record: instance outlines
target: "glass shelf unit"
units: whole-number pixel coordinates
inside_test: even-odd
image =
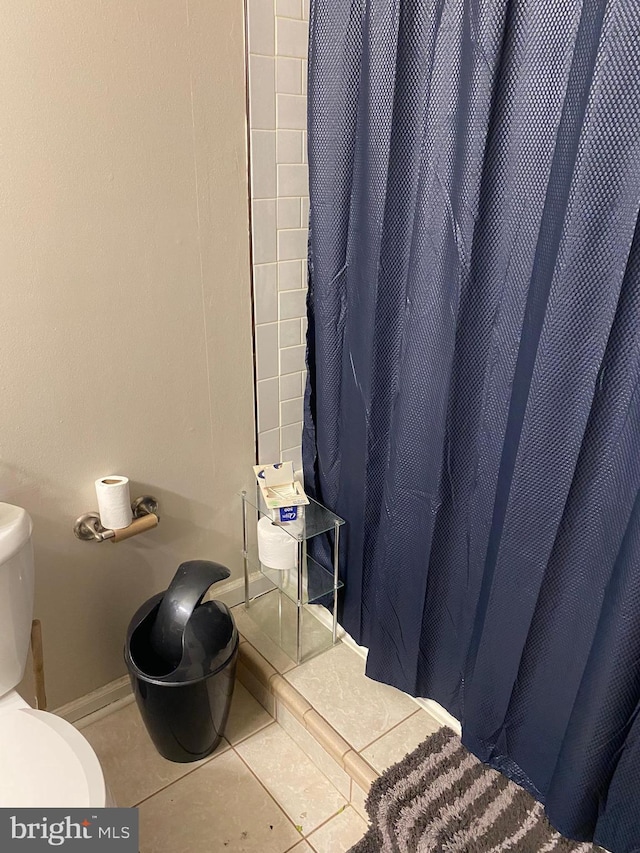
[[[299,537],[294,537],[308,540],[320,534],[335,530],[336,526],[341,527],[346,522],[322,504],[309,497],[309,504],[302,507],[304,511],[304,534]],[[243,500],[251,507],[258,512],[260,516],[271,514],[265,504],[260,490],[257,485],[255,492],[242,492]]]
[[[291,570],[272,569],[259,561],[256,524],[262,516],[271,517],[257,485],[254,493],[242,492],[245,607],[252,610],[252,619],[298,663],[337,641],[337,594],[343,584],[339,577],[339,552],[340,530],[345,521],[312,498],[304,508],[304,524],[292,534],[290,528],[283,528],[296,542],[296,564]],[[332,532],[332,569],[328,570],[307,554],[307,543],[310,538]],[[330,632],[314,617],[309,606],[321,600],[325,603],[332,598],[332,627]],[[270,589],[258,596],[251,598],[249,581],[252,568],[258,571],[270,582]],[[331,640],[327,644],[321,641],[324,634]]]
[[[251,544],[247,552],[249,567],[259,571],[275,586],[296,604],[299,598],[302,604],[314,603],[343,586],[339,578],[336,586],[333,572],[328,571],[319,563],[307,554],[303,559],[301,566],[302,584],[300,590],[298,583],[299,571],[297,567],[287,570],[274,569],[260,562],[257,551],[257,545]]]

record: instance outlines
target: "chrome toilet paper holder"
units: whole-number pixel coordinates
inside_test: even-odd
[[[132,503],[133,521],[128,527],[114,530],[103,527],[100,516],[97,512],[89,512],[82,515],[76,520],[73,530],[75,537],[83,541],[95,541],[99,542],[110,540],[115,543],[122,541],[157,526],[160,520],[158,512],[158,500],[152,496],[147,495],[136,498]]]

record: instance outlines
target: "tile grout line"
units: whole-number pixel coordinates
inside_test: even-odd
[[[377,737],[356,751],[360,756],[362,752],[367,749],[392,732],[408,720],[420,712],[421,708],[417,707],[415,711],[413,711]]]
[[[308,836],[304,836],[307,843],[311,844],[310,837],[324,827],[331,821],[338,817],[341,814],[347,811],[347,809],[351,809],[359,818],[360,816],[353,807],[350,801],[345,804],[345,806],[332,815],[322,823],[315,828]]]
[[[299,836],[293,847],[300,843],[300,841],[304,839],[304,835],[298,831],[297,826],[289,816],[281,805],[275,798],[271,791],[266,786],[257,774],[253,770],[240,753],[238,752],[232,747],[234,752],[243,764],[263,789],[276,806],[282,813],[287,821],[291,824]]]
[[[230,742],[230,746],[233,750],[239,745],[245,743],[249,739],[255,735],[269,728],[274,724],[277,724],[277,720],[274,718],[272,716],[270,722],[264,724],[249,734],[241,738],[232,744]],[[252,696],[255,702],[259,704],[257,699]],[[268,714],[269,712],[261,706],[260,707]]]
[[[181,776],[175,779],[139,801],[133,804],[131,808],[138,808],[143,804],[149,800],[185,779],[215,759],[220,757],[233,749],[230,743],[223,738],[226,745],[220,752],[217,752],[218,746],[213,754],[201,760],[197,767],[194,767]]]
[[[376,778],[380,775],[338,731],[329,723],[291,683],[286,677],[287,673],[279,673],[245,637],[246,644],[253,650],[242,662],[250,672],[275,699],[280,701],[305,728],[320,747],[353,780],[364,790],[371,785],[371,777]],[[305,719],[309,711],[313,711],[320,723],[319,728],[327,733],[321,740],[315,731],[311,731],[307,726]],[[334,753],[330,744],[340,741],[346,743],[348,747],[340,756]],[[286,685],[286,690],[278,689],[274,685]],[[295,708],[297,704],[298,708],[307,706],[302,713]],[[257,667],[247,665],[248,660]],[[361,784],[365,779],[369,779],[368,783]]]
[[[216,758],[226,754],[230,751],[233,752],[250,774],[257,782],[277,808],[284,816],[300,836],[292,847],[286,850],[291,850],[304,839],[304,835],[300,834],[292,820],[262,781],[256,774],[244,759],[242,755],[232,745],[227,742],[227,748],[205,760],[199,765],[157,791],[132,806],[133,808],[137,808],[157,795],[180,783],[189,776],[195,773]],[[252,734],[257,734],[273,724],[268,724],[269,725]],[[252,735],[242,741],[246,742]]]
[[[319,773],[323,776],[326,781],[337,793],[344,802],[344,804],[316,827],[308,834],[310,835],[322,826],[335,817],[351,805],[350,801],[346,799],[329,778],[322,773],[313,760],[277,720],[273,721],[279,728],[305,756]],[[248,768],[269,794],[272,799],[277,802],[274,795],[251,767],[241,754],[237,752],[238,755]],[[297,844],[303,839],[307,839],[307,834],[302,832],[301,837],[296,843]],[[279,807],[284,811],[284,808],[278,803]],[[231,747],[235,752],[235,745]],[[294,821],[287,815],[292,823]],[[296,824],[292,825],[297,828]],[[247,738],[242,742],[246,742]],[[258,731],[264,731],[263,729]],[[253,733],[258,734],[258,732]]]

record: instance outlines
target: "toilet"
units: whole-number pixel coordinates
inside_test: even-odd
[[[32,521],[24,509],[0,501],[0,808],[29,807],[93,807],[98,808],[114,805],[105,782],[101,766],[90,744],[72,725],[54,714],[31,708],[15,690],[24,673],[29,648],[33,609],[34,585],[34,565],[31,539]]]

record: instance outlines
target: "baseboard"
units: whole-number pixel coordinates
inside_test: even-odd
[[[130,696],[131,688],[128,676],[125,675],[93,691],[54,710],[57,715],[72,723],[76,722]],[[244,602],[244,578],[239,578],[217,586],[212,597],[223,602],[230,608]],[[259,595],[269,590],[273,586],[263,574],[256,572],[250,575],[251,596]]]
[[[131,686],[128,676],[123,676],[102,687],[71,702],[55,710],[56,714],[69,722],[74,723],[83,718],[98,711],[115,702],[131,695]]]

